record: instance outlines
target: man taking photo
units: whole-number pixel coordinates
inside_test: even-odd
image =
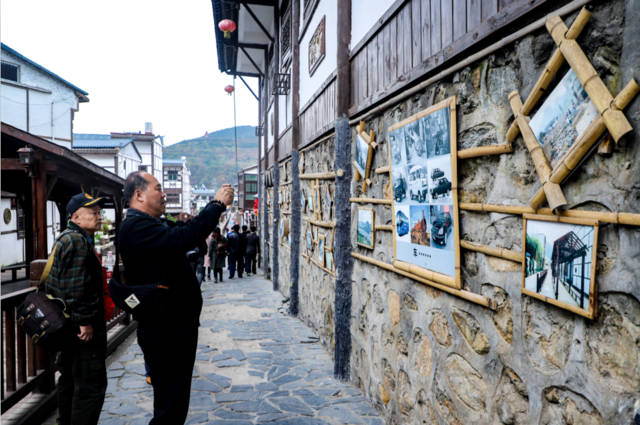
[[[150,302],[152,308],[146,308],[139,317],[134,313],[138,322],[137,337],[149,370],[154,393],[154,416],[149,424],[183,424],[188,413],[191,381],[197,345],[199,318],[202,307],[202,298],[198,282],[185,254],[203,242],[216,226],[222,213],[233,200],[233,187],[225,184],[217,192],[213,200],[196,216],[185,223],[177,224],[160,218],[165,213],[165,197],[160,184],[152,174],[139,171],[130,174],[125,181],[124,196],[129,208],[118,235],[118,243],[124,264],[127,286],[157,284],[167,289],[158,289]]]

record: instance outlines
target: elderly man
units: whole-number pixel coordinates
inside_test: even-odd
[[[145,172],[134,172],[127,177],[124,189],[124,198],[130,205],[118,235],[118,242],[124,265],[128,285],[158,284],[167,289],[157,289],[144,312],[134,316],[138,321],[138,341],[149,369],[154,392],[154,416],[149,424],[183,424],[187,415],[189,404],[191,380],[196,353],[199,319],[202,306],[202,298],[198,282],[185,254],[204,241],[217,225],[221,214],[233,200],[233,188],[225,184],[219,189],[214,198],[199,214],[187,222],[175,223],[160,218],[165,213],[165,197],[160,184],[153,175]]]
[[[94,198],[87,194],[81,193],[72,197],[67,206],[68,225],[58,238],[54,246],[55,250],[51,270],[45,281],[45,292],[63,300],[66,305],[66,311],[70,316],[70,327],[58,360],[61,375],[58,383],[59,425],[97,424],[104,400],[107,383],[105,362],[106,352],[106,327],[104,317],[104,307],[102,273],[102,266],[94,250],[94,232],[101,227],[101,198]]]

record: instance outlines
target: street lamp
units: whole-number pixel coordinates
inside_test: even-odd
[[[19,161],[23,166],[28,167],[32,165],[33,159],[33,150],[28,147],[24,147],[17,150]]]

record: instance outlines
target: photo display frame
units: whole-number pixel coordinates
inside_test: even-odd
[[[373,130],[368,133],[364,131],[365,123],[362,121],[358,124],[355,143],[355,157],[353,163],[355,181],[362,181],[362,189],[363,193],[367,193],[367,189],[371,184],[370,178],[374,152],[377,147],[377,143],[375,141],[375,133]]]
[[[370,208],[365,208],[359,207],[357,210],[357,245],[370,249],[374,249],[375,241],[375,212]]]
[[[458,289],[462,287],[460,267],[459,214],[458,206],[457,183],[456,97],[452,96],[390,127],[388,131],[389,143],[389,163],[393,194],[392,210],[394,266],[412,274]]]
[[[522,285],[522,293],[590,319],[595,319],[597,307],[596,266],[599,227],[598,220],[535,215],[523,215],[523,230]]]

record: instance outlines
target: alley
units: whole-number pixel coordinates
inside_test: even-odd
[[[365,425],[384,425],[383,421],[357,388],[332,378],[333,364],[327,349],[318,342],[312,331],[299,320],[286,314],[282,296],[272,289],[272,283],[258,276],[226,281],[222,284],[203,282],[204,305],[201,321],[198,352],[193,377],[190,411],[186,424],[239,425],[257,424],[290,425],[360,424]],[[152,389],[145,382],[142,355],[134,333],[108,360],[108,388],[100,424],[105,425],[140,425],[148,423],[152,410]],[[46,423],[55,424],[55,415]]]

